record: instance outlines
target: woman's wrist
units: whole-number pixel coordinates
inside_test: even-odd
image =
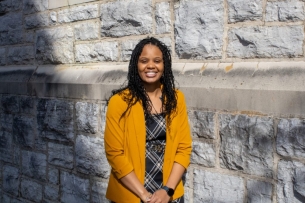
[[[152,196],[152,194],[150,192],[146,191],[145,191],[141,194],[140,198],[144,203],[148,202]]]

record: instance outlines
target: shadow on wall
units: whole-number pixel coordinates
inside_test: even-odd
[[[104,143],[103,139],[105,106],[100,100],[93,103],[83,101],[67,100],[52,98],[40,98],[28,96],[10,95],[0,95],[0,203],[23,202],[39,202],[46,201],[71,203],[72,202],[108,202],[105,198],[105,190],[109,173],[109,166],[104,154]],[[68,25],[50,28],[46,27],[56,23],[56,13],[48,11],[48,0],[0,0],[0,66],[14,66],[18,65],[27,66],[37,66],[41,64],[68,64],[74,62],[74,36],[72,27]]]

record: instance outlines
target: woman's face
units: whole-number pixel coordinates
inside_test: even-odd
[[[164,70],[164,66],[163,57],[161,50],[156,46],[154,45],[148,44],[143,47],[143,49],[141,55],[139,56],[138,63],[138,73],[140,77],[144,83],[144,85],[151,85],[158,84],[160,83],[160,79],[163,74]]]

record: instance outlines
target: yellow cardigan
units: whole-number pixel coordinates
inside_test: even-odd
[[[109,163],[112,168],[106,195],[107,198],[117,203],[140,203],[140,198],[123,186],[119,179],[134,171],[140,181],[144,186],[145,168],[145,153],[146,133],[145,120],[143,108],[140,102],[136,103],[125,116],[120,120],[121,115],[127,109],[127,104],[120,95],[116,94],[110,98],[106,115],[106,125],[104,138],[106,155]],[[166,184],[170,174],[174,162],[176,162],[187,168],[190,162],[191,146],[192,142],[188,120],[186,106],[183,93],[177,89],[177,115],[171,120],[170,132],[168,126],[166,129],[166,144],[163,168],[163,184]],[[181,180],[175,190],[174,199],[181,197],[184,193],[182,182]]]

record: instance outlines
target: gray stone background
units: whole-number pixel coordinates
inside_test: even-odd
[[[187,99],[189,119],[192,127],[193,145],[191,164],[186,176],[185,193],[186,203],[214,202],[250,203],[298,203],[305,202],[305,116],[304,25],[305,15],[304,0],[288,0],[284,1],[266,0],[128,0],[124,1],[86,0],[0,0],[0,203],[53,203],[58,202],[67,203],[106,202],[105,193],[110,168],[105,157],[103,137],[106,111],[105,100],[109,91],[125,81],[127,64],[132,50],[137,42],[147,36],[156,36],[170,48],[173,58],[173,66],[177,84],[185,93]]]

